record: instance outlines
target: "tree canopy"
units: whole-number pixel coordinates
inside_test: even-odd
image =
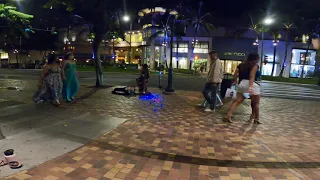
[[[7,49],[15,45],[16,40],[17,42],[17,37],[22,36],[26,36],[28,35],[26,31],[25,30],[26,28],[30,28],[30,21],[33,17],[32,15],[26,14],[18,11],[16,7],[10,5],[0,4],[0,22],[1,26],[0,27],[0,31],[1,41],[5,41],[4,42],[0,44],[1,47],[2,45],[4,49]]]

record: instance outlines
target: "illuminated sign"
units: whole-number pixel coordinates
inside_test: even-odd
[[[225,51],[224,56],[239,56],[243,57],[247,55],[245,53],[235,52],[226,52]]]

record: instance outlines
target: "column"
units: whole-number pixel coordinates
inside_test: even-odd
[[[192,38],[190,39],[189,37],[188,40],[188,48],[187,63],[187,69],[189,69],[190,65],[190,60],[192,55]]]

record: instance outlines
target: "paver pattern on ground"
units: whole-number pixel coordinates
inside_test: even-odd
[[[246,123],[251,113],[249,101],[243,103],[234,115],[234,124],[224,124],[221,120],[226,112],[230,102],[213,114],[204,112],[195,106],[203,99],[199,92],[179,91],[174,95],[164,97],[163,108],[155,111],[153,103],[134,97],[127,97],[111,94],[111,89],[92,90],[88,88],[86,94],[89,98],[80,100],[76,103],[64,106],[73,111],[87,111],[91,113],[106,114],[110,116],[129,119],[114,130],[94,140],[90,143],[74,151],[34,168],[5,178],[11,180],[36,179],[55,180],[64,180],[73,179],[77,180],[136,179],[140,180],[149,179],[182,179],[219,179],[223,180],[232,179],[246,180],[253,179],[320,179],[320,126],[320,103],[315,101],[302,101],[272,98],[263,98],[261,104],[261,117],[262,125],[255,125]],[[160,92],[152,88],[153,92]]]

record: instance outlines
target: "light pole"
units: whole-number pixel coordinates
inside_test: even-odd
[[[260,70],[262,72],[263,61],[264,53],[264,34],[265,26],[271,25],[274,21],[272,18],[268,17],[267,19],[266,17],[262,23],[261,34],[261,55]]]
[[[172,19],[171,29],[170,42],[170,62],[168,72],[168,84],[166,88],[165,87],[165,92],[170,93],[176,92],[175,91],[175,89],[173,87],[173,68],[172,64],[173,58],[173,45],[174,29],[175,19]],[[173,18],[175,18],[174,16]]]
[[[128,22],[130,21],[130,26],[129,35],[129,61],[128,59],[129,63],[130,64],[131,64],[132,50],[132,43],[131,45],[132,41],[132,20],[131,22],[130,19],[130,17],[126,15],[126,16],[123,17],[123,20],[126,22]]]
[[[112,41],[113,39],[113,50],[112,48],[113,52],[113,56],[112,57],[114,62],[114,66],[116,66],[116,61],[115,48],[115,37],[114,35]]]

